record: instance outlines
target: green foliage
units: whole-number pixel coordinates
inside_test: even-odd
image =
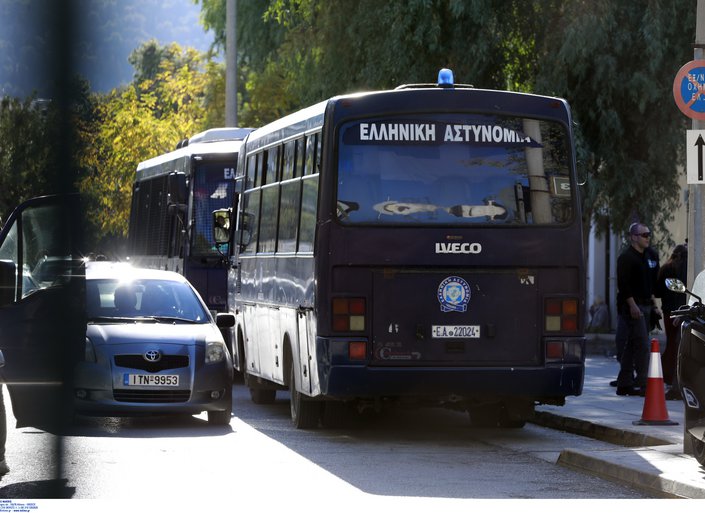
[[[0,146],[0,216],[4,219],[17,204],[31,196],[35,195],[35,191],[46,189],[48,177],[45,172],[51,146],[46,125],[46,113],[41,105],[36,102],[36,98],[32,96],[24,100],[8,97],[3,98],[0,102],[0,138],[3,142]]]
[[[354,91],[394,87],[402,83],[433,82],[439,67],[453,68],[457,80],[485,88],[503,88],[566,97],[573,110],[580,168],[589,178],[583,189],[586,222],[610,215],[610,228],[619,231],[638,218],[663,233],[679,203],[678,166],[683,163],[683,134],[689,121],[675,107],[671,92],[672,81],[679,67],[692,58],[692,41],[695,29],[695,6],[691,0],[628,2],[609,0],[463,0],[270,0],[238,1],[238,45],[242,94],[241,118],[255,126],[331,96]],[[215,30],[217,43],[224,46],[225,0],[200,0],[205,25]]]
[[[59,105],[55,100],[40,99],[33,95],[23,99],[7,96],[0,99],[0,194],[0,217],[5,218],[14,207],[30,197],[72,191],[75,179],[85,173],[90,165],[87,159],[92,139],[95,99],[89,92],[87,82],[75,79],[67,82],[67,100]]]
[[[676,108],[672,95],[672,83],[678,68],[692,58],[692,40],[695,30],[695,6],[690,1],[660,2],[612,2],[604,0],[592,2],[573,0],[564,2],[560,29],[552,33],[543,46],[540,71],[536,79],[537,89],[567,98],[572,106],[580,148],[579,166],[586,170],[589,178],[585,192],[586,219],[609,214],[613,230],[624,231],[632,221],[640,220],[664,233],[667,222],[673,219],[672,212],[679,206],[677,166],[683,164],[685,132],[688,120]]]
[[[451,67],[458,82],[473,83],[476,87],[509,89],[561,96],[570,102],[574,116],[579,166],[589,178],[583,189],[586,222],[599,220],[598,226],[620,230],[637,218],[662,231],[678,204],[677,166],[684,161],[684,132],[690,122],[675,107],[670,89],[677,69],[691,59],[696,10],[691,0],[628,2],[608,0],[387,0],[241,0],[237,2],[239,117],[242,126],[258,126],[302,107],[341,93],[393,87],[403,83],[434,82],[439,67]],[[135,50],[129,59],[134,68],[134,81],[129,86],[98,97],[91,95],[85,83],[73,83],[70,116],[73,121],[71,138],[62,133],[67,112],[50,102],[38,110],[35,96],[22,100],[6,97],[0,104],[0,216],[26,197],[58,190],[73,178],[89,198],[96,233],[121,237],[126,234],[132,182],[137,163],[174,148],[176,142],[199,131],[224,124],[224,65],[194,50],[149,41]],[[225,0],[192,0],[201,5],[203,26],[215,32],[214,49],[225,48]],[[69,144],[76,175],[63,176],[59,156]]]
[[[133,53],[131,60],[136,69],[136,82],[122,90],[114,90],[104,98],[98,109],[99,123],[92,157],[93,171],[79,182],[79,188],[89,200],[89,218],[105,236],[127,236],[132,187],[138,163],[174,149],[178,141],[205,129],[207,121],[218,121],[222,126],[222,119],[210,109],[214,100],[213,88],[221,72],[218,66],[207,62],[206,56],[193,49],[183,49],[176,44],[160,47],[153,42],[148,42]]]

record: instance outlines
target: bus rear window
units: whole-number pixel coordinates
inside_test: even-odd
[[[337,214],[340,222],[346,224],[535,224],[539,225],[568,223],[572,220],[574,187],[570,172],[569,135],[562,124],[549,121],[485,115],[454,114],[423,117],[376,118],[342,124],[338,137]]]

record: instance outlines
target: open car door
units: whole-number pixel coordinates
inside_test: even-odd
[[[74,362],[82,356],[85,339],[85,274],[81,252],[83,221],[79,195],[41,196],[27,201],[16,208],[0,231],[0,348],[6,360],[2,372],[9,391],[18,427],[30,425],[42,427],[49,430],[59,430],[71,412],[70,381]]]

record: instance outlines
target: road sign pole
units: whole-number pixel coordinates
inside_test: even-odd
[[[691,289],[697,274],[704,269],[703,260],[705,233],[705,189],[705,185],[699,184],[690,184],[688,194],[688,284]],[[705,0],[697,0],[696,31],[694,49],[694,60],[702,60],[705,56]],[[705,121],[693,118],[692,125],[693,130],[705,130]]]

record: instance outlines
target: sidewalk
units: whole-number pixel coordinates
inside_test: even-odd
[[[602,440],[614,445],[614,449],[587,452],[569,449],[562,450],[557,463],[643,489],[657,496],[705,499],[705,470],[692,456],[683,454],[684,406],[682,401],[667,400],[668,419],[679,424],[670,426],[650,425],[633,425],[642,418],[645,398],[634,396],[616,396],[616,389],[608,384],[617,377],[619,366],[615,357],[589,353],[586,362],[586,373],[582,395],[577,397],[567,397],[565,406],[537,406],[534,423]]]

